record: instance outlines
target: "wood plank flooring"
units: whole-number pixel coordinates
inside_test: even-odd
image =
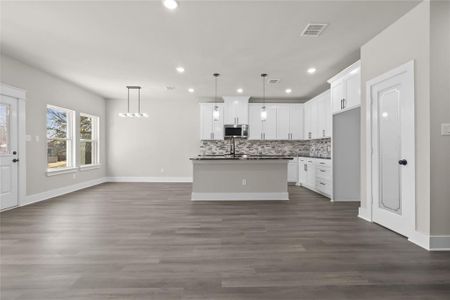
[[[259,299],[450,299],[450,253],[425,251],[392,232],[357,218],[357,203],[331,203],[323,197],[300,187],[289,187],[291,200],[287,202],[190,202],[191,184],[108,183],[32,205],[1,213],[1,299]]]

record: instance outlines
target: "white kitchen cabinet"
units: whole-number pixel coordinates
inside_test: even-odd
[[[277,139],[282,140],[299,140],[303,139],[304,113],[304,104],[293,103],[295,104],[277,104]]]
[[[264,104],[260,103],[250,103],[249,106],[249,139],[256,140],[276,140],[277,114],[277,107],[272,104],[265,104],[266,108],[267,116],[266,120],[262,121],[261,118],[261,110]]]
[[[327,81],[330,83],[333,113],[334,114],[352,109],[356,107],[360,106],[361,100],[361,87],[360,60],[342,71]]]
[[[249,104],[249,97],[245,96],[223,96],[224,102],[224,125],[243,124],[249,124],[249,120],[248,116],[249,112],[248,110]]]
[[[298,171],[299,177],[299,184],[303,186],[306,184],[307,174],[307,158],[303,157],[299,157]]]
[[[288,166],[288,182],[295,183],[297,183],[299,179],[298,166],[298,164],[299,162],[297,157],[292,160],[289,161]]]
[[[325,159],[305,157],[299,157],[298,172],[299,184],[309,189],[319,193],[327,197],[332,198],[332,168],[330,159]]]
[[[223,132],[224,128],[223,117],[223,104],[219,103],[215,104],[219,107],[219,119],[214,121],[213,114],[215,103],[200,103],[200,140],[223,140],[224,137]]]
[[[331,108],[330,89],[324,92],[313,98],[304,104],[304,117],[305,121],[304,126],[304,139],[313,139],[326,138],[331,137],[332,130],[331,129],[332,117]]]

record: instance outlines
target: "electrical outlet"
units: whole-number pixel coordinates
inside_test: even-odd
[[[442,123],[441,126],[441,135],[450,135],[450,123]]]
[[[246,179],[242,179],[242,185],[245,186],[247,185],[247,180]]]

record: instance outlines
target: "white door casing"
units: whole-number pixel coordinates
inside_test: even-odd
[[[370,131],[367,141],[371,154],[368,158],[370,162],[368,166],[368,192],[373,200],[369,208],[372,221],[408,237],[415,231],[415,142],[414,109],[414,65],[412,61],[385,73],[367,82],[368,116],[370,120],[368,132]]]
[[[18,204],[18,123],[18,100],[1,94],[0,105],[0,132],[1,137],[0,144],[0,208],[5,209],[17,206]]]

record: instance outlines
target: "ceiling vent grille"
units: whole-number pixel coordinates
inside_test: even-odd
[[[280,79],[269,79],[266,81],[270,84],[276,84],[280,82]]]
[[[312,23],[308,24],[302,32],[301,35],[302,36],[318,37],[324,30],[327,26],[329,24],[310,24]]]

